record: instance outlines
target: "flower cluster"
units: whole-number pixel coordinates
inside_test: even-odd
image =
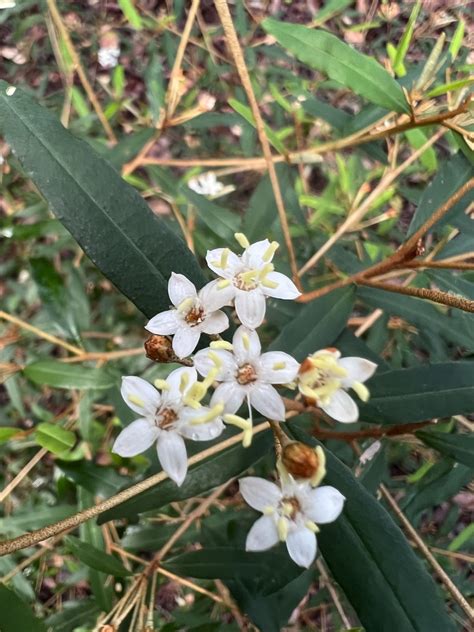
[[[182,274],[172,273],[168,286],[171,308],[153,317],[146,325],[147,330],[158,337],[172,336],[172,348],[177,360],[191,365],[172,371],[167,379],[156,380],[153,385],[138,377],[123,377],[122,395],[126,403],[140,417],[119,433],[112,450],[123,457],[131,457],[145,451],[155,443],[161,466],[177,485],[182,485],[188,470],[185,440],[208,441],[219,436],[227,423],[243,430],[242,438],[244,447],[251,445],[253,430],[253,409],[272,422],[285,422],[285,403],[276,387],[298,388],[300,398],[310,405],[319,407],[335,420],[345,423],[358,421],[358,406],[346,390],[351,389],[365,402],[370,394],[364,383],[375,371],[376,365],[362,358],[342,358],[338,350],[330,348],[317,351],[300,363],[289,354],[279,351],[262,352],[260,340],[256,330],[264,321],[267,297],[294,300],[301,293],[287,276],[275,270],[273,259],[279,243],[266,240],[250,244],[244,234],[238,233],[234,236],[243,250],[239,255],[225,247],[208,251],[206,258],[208,266],[218,277],[199,290]],[[241,478],[240,490],[247,503],[263,515],[253,526],[247,537],[247,550],[265,550],[280,541],[286,542],[289,554],[296,564],[308,567],[315,558],[317,525],[334,521],[343,509],[344,497],[331,486],[318,487],[325,474],[324,450],[286,441],[278,466],[279,484],[254,477]],[[230,342],[221,339],[220,334],[230,327],[224,307],[232,307],[240,323]],[[191,358],[203,333],[210,337],[211,343]],[[247,412],[243,417],[238,414],[245,403]]]

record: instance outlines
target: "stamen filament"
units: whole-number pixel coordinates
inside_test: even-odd
[[[218,354],[212,351],[208,351],[208,356],[215,366],[218,369],[222,368],[222,361]]]
[[[288,521],[284,518],[283,517],[278,519],[277,527],[279,538],[282,542],[286,541],[288,534]]]
[[[191,423],[193,425],[200,425],[208,422],[214,419],[222,413],[224,409],[224,403],[220,403],[215,405],[205,414],[192,420]]]
[[[189,311],[189,310],[192,306],[194,302],[193,298],[189,297],[188,297],[181,302],[177,308],[178,312],[183,313]]]
[[[279,247],[279,243],[275,241],[273,241],[269,246],[263,255],[262,259],[266,262],[270,261],[273,257],[276,251]]]
[[[221,255],[220,264],[220,268],[224,269],[227,267],[228,259],[230,252],[231,251],[227,248],[224,248]]]
[[[184,372],[181,377],[179,389],[182,394],[183,394],[187,387],[189,382],[189,376],[187,372]]]

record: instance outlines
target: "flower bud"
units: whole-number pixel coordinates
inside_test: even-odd
[[[282,462],[288,473],[295,478],[310,479],[316,485],[321,480],[325,473],[325,461],[323,449],[319,447],[315,449],[307,445],[300,442],[293,442],[285,446],[282,453]]]
[[[160,363],[174,362],[176,357],[172,347],[171,339],[163,335],[152,334],[147,339],[144,344],[146,355],[152,361]]]

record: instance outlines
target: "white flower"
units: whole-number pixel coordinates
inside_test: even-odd
[[[332,347],[318,351],[304,360],[301,366],[298,376],[298,388],[303,395],[312,400],[333,419],[343,423],[357,422],[359,415],[358,406],[346,391],[351,387],[363,402],[367,401],[369,397],[369,391],[363,383],[371,377],[376,370],[377,364],[363,358],[355,357],[341,358],[340,352]]]
[[[120,53],[120,48],[112,46],[113,47],[101,47],[98,52],[98,58],[99,64],[102,68],[107,69],[113,68],[117,66]]]
[[[212,373],[214,379],[221,383],[214,392],[211,401],[211,405],[222,403],[226,413],[236,413],[246,398],[250,409],[251,405],[265,417],[277,421],[285,421],[285,408],[282,398],[271,384],[284,384],[294,381],[300,364],[288,354],[276,351],[261,354],[260,340],[256,332],[241,326],[235,332],[232,344],[216,342],[210,348],[199,351],[194,358],[194,364],[199,373],[206,377]],[[228,347],[233,350],[219,349],[219,345]]]
[[[207,172],[189,180],[188,187],[197,193],[201,195],[216,196],[226,187],[222,182],[218,181],[214,172]]]
[[[211,290],[218,307],[234,302],[237,315],[241,323],[250,329],[255,329],[263,322],[266,306],[265,301],[266,297],[271,297],[283,299],[295,299],[301,294],[294,284],[287,276],[275,271],[271,262],[278,245],[277,241],[270,243],[267,239],[251,244],[243,234],[237,233],[236,238],[245,249],[242,255],[238,256],[227,248],[219,248],[207,252],[206,260],[211,270],[222,278]]]
[[[121,395],[129,407],[140,416],[119,434],[111,450],[123,457],[132,457],[147,450],[156,440],[158,457],[163,470],[180,486],[184,480],[187,472],[187,454],[183,437],[190,440],[205,441],[213,439],[220,435],[224,426],[219,416],[222,411],[223,406],[210,408],[199,404],[209,385],[197,382],[197,374],[194,368],[183,367],[172,372],[166,380],[155,380],[156,389],[148,382],[138,377],[129,376],[122,379]]]
[[[195,349],[202,333],[213,335],[218,334],[228,328],[228,319],[224,312],[216,309],[213,297],[209,295],[215,282],[208,284],[197,293],[194,284],[181,274],[177,274],[173,272],[168,282],[168,291],[170,299],[175,308],[156,315],[148,322],[145,328],[153,334],[168,335],[174,335],[172,344],[174,352],[180,359],[189,356]]]
[[[298,483],[291,479],[281,483],[281,487],[265,479],[254,477],[245,477],[239,481],[240,491],[245,500],[250,506],[264,514],[254,524],[248,534],[246,544],[246,551],[261,551],[269,549],[281,541],[285,541],[290,556],[296,564],[308,568],[316,557],[317,545],[315,533],[319,530],[317,525],[333,522],[341,513],[345,499],[343,495],[332,486],[323,486],[315,489],[307,482]]]
[[[16,4],[15,0],[0,0],[0,9],[6,9],[13,8],[17,5]]]

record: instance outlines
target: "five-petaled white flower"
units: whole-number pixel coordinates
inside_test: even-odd
[[[194,368],[183,367],[175,370],[164,380],[155,380],[156,388],[142,378],[129,376],[123,378],[121,392],[127,405],[141,416],[119,434],[113,446],[113,451],[123,457],[132,457],[147,450],[156,440],[158,457],[163,470],[180,486],[184,480],[187,472],[187,456],[184,438],[200,441],[205,441],[213,439],[220,435],[225,426],[219,416],[222,411],[222,406],[207,407],[200,404],[209,385],[205,382],[197,383],[197,374]]]
[[[214,172],[207,172],[190,179],[187,186],[192,190],[201,195],[211,196],[215,196],[222,192],[225,186],[222,182],[218,181]]]
[[[300,392],[306,397],[312,400],[333,419],[343,423],[350,423],[358,421],[359,413],[357,404],[346,391],[351,387],[363,402],[367,401],[369,397],[369,391],[363,383],[371,377],[377,368],[376,364],[366,359],[357,357],[349,357],[341,358],[341,354],[336,348],[328,348],[316,352],[304,360],[300,368],[297,381]]]
[[[274,267],[271,262],[278,245],[277,241],[270,243],[267,239],[251,244],[243,234],[237,233],[236,238],[244,249],[242,255],[238,256],[227,248],[219,248],[207,252],[206,260],[210,269],[222,278],[210,290],[218,308],[234,302],[238,318],[242,324],[250,329],[256,329],[263,322],[266,306],[266,297],[271,297],[283,299],[295,299],[301,294],[292,281],[285,275],[274,271]]]
[[[285,408],[282,398],[271,384],[286,384],[295,380],[300,364],[289,355],[283,352],[274,351],[261,354],[260,340],[256,332],[241,326],[235,332],[232,344],[215,342],[212,347],[199,351],[194,358],[194,364],[199,373],[204,376],[212,375],[215,380],[222,383],[214,391],[210,405],[224,404],[226,413],[236,413],[246,398],[250,409],[251,405],[265,417],[277,421],[285,421]],[[229,347],[232,351],[217,348],[221,345]]]
[[[197,292],[194,284],[181,274],[177,274],[173,272],[168,282],[168,291],[170,299],[175,308],[158,314],[149,321],[145,328],[153,334],[168,335],[174,335],[172,343],[173,350],[180,359],[190,355],[196,347],[202,333],[213,335],[218,334],[228,328],[228,319],[225,313],[214,306],[216,302],[211,295],[212,289],[216,282],[211,282]]]
[[[333,522],[342,511],[345,498],[338,490],[331,486],[313,488],[309,482],[296,482],[290,478],[279,486],[262,478],[254,477],[245,477],[239,481],[240,491],[245,500],[250,506],[264,514],[254,524],[248,534],[246,541],[246,551],[260,551],[269,549],[281,541],[285,542],[290,556],[297,565],[308,568],[316,557],[317,543],[315,534],[319,530],[317,525]]]

